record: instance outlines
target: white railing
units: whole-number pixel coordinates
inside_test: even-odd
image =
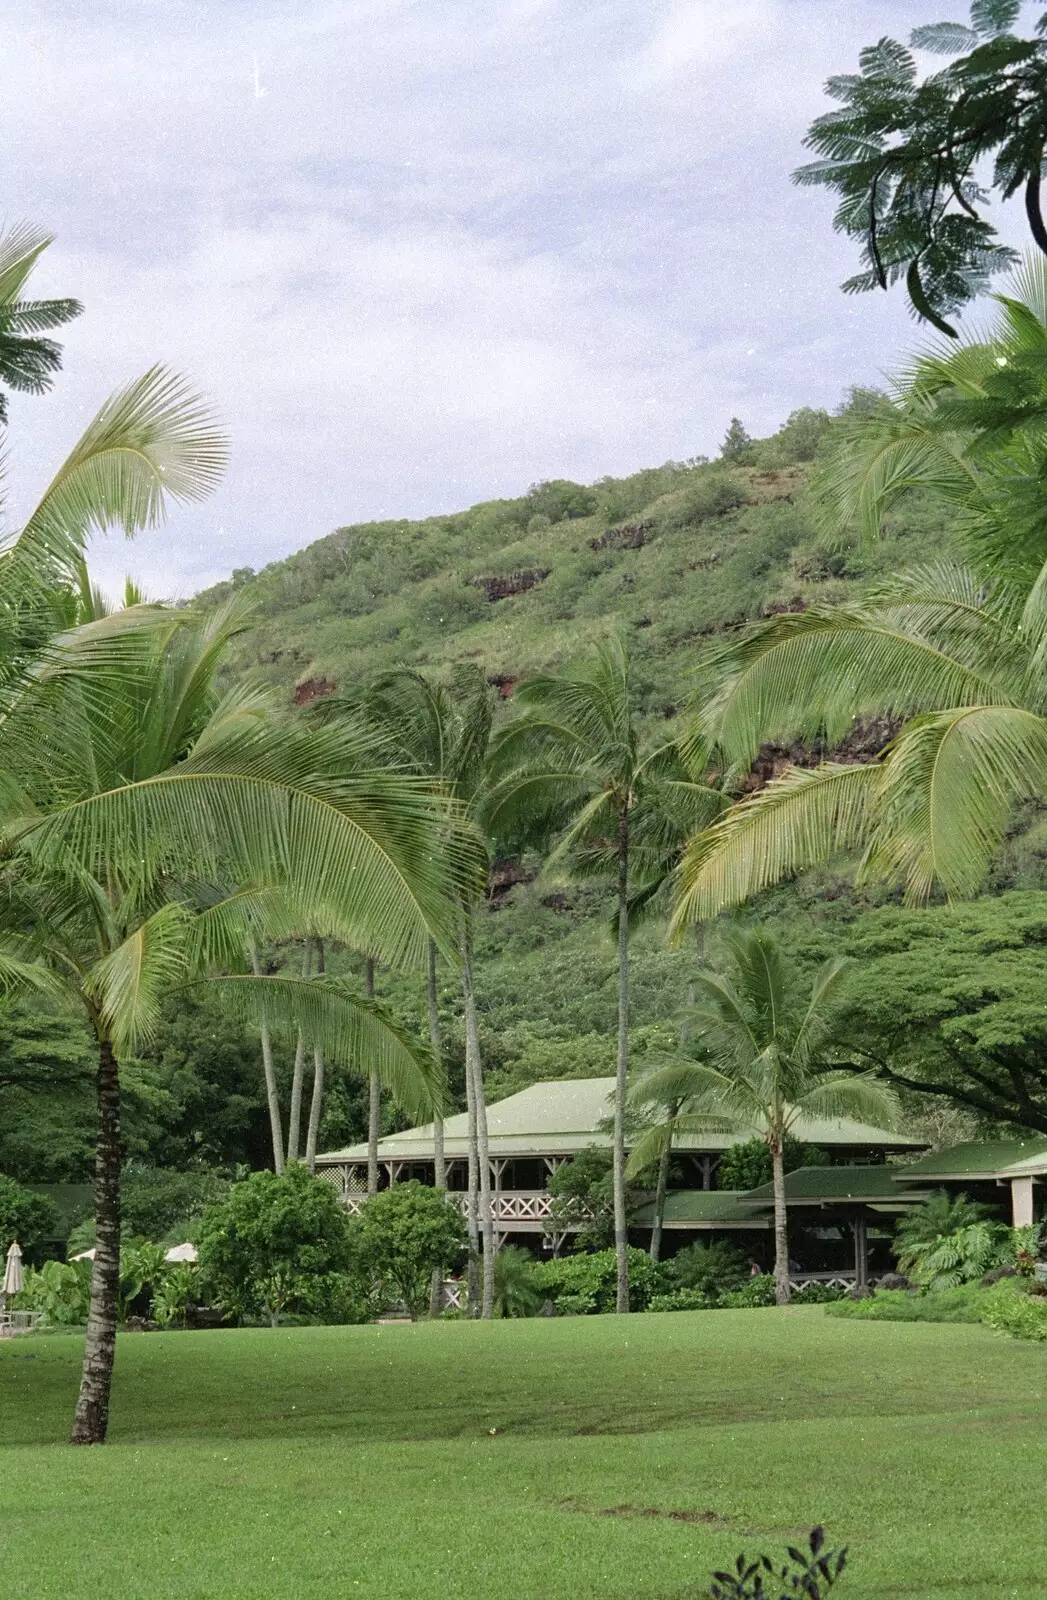
[[[858,1274],[852,1269],[832,1272],[802,1272],[790,1275],[789,1282],[791,1291],[797,1291],[815,1284],[823,1284],[848,1290],[855,1286]]]
[[[542,1221],[550,1215],[551,1197],[546,1191],[493,1191],[491,1195],[492,1219],[496,1224]],[[464,1213],[468,1205],[468,1194],[456,1191],[448,1196]]]
[[[498,1224],[539,1222],[550,1216],[551,1196],[546,1191],[491,1191],[492,1221]],[[367,1198],[365,1193],[342,1190],[340,1198],[351,1216],[358,1215]],[[468,1195],[461,1191],[450,1191],[448,1197],[464,1214],[468,1206]]]

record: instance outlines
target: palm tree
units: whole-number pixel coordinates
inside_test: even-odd
[[[493,1316],[495,1250],[485,1094],[473,974],[473,927],[480,889],[488,863],[488,843],[479,825],[485,795],[492,720],[492,694],[481,669],[469,665],[455,667],[447,684],[440,684],[409,668],[390,669],[348,695],[319,702],[315,714],[323,720],[360,717],[386,735],[404,767],[430,779],[438,793],[456,804],[472,824],[475,849],[483,867],[470,890],[460,897],[459,951],[465,1019],[465,1079],[468,1119],[469,1166],[467,1223],[469,1234],[469,1304],[485,1318]],[[436,951],[433,947],[427,966],[427,1004],[431,1045],[438,1053],[440,1037],[436,987]],[[445,1185],[442,1122],[438,1117],[434,1129],[437,1186]],[[482,1294],[475,1275],[480,1247],[484,1256]],[[373,1110],[369,1125],[376,1130],[376,1114]]]
[[[72,320],[82,312],[82,305],[74,299],[28,300],[24,298],[25,286],[42,253],[54,241],[51,235],[30,225],[19,224],[0,232],[0,382],[13,390],[37,394],[45,392],[51,387],[53,375],[61,366],[61,348],[56,342],[39,336]],[[0,391],[0,425],[7,422],[7,397]]]
[[[373,1062],[405,1110],[418,1117],[439,1105],[441,1072],[387,1017],[335,981],[238,972],[239,955],[253,939],[294,937],[306,925],[397,962],[423,962],[430,934],[449,948],[455,928],[445,891],[454,871],[446,811],[425,786],[378,763],[374,745],[343,729],[297,725],[263,694],[246,688],[220,696],[215,677],[228,639],[243,624],[233,605],[206,615],[141,606],[74,630],[8,698],[0,726],[0,987],[64,993],[81,1005],[97,1044],[99,1127],[96,1168],[97,1247],[83,1376],[73,1433],[75,1443],[105,1438],[116,1328],[120,1222],[119,1064],[156,1033],[163,996],[193,982],[212,981],[240,1013],[275,1028],[301,1029],[332,1057]]]
[[[800,984],[785,962],[777,941],[767,931],[756,929],[729,933],[725,939],[730,971],[726,976],[707,969],[698,974],[698,1003],[690,1014],[691,1034],[704,1059],[679,1061],[652,1072],[644,1079],[647,1096],[687,1103],[698,1121],[714,1117],[763,1135],[771,1154],[774,1210],[776,1303],[786,1304],[790,1298],[784,1162],[784,1142],[800,1118],[852,1116],[879,1123],[893,1120],[896,1105],[890,1089],[868,1077],[820,1067],[819,1053],[830,1036],[833,1004],[846,963],[837,958],[825,963],[809,986]]]
[[[664,881],[668,836],[677,843],[723,808],[720,794],[685,770],[674,744],[663,744],[645,753],[633,697],[628,650],[620,637],[602,644],[590,662],[523,681],[516,694],[525,711],[497,739],[491,766],[495,780],[485,811],[490,828],[540,836],[562,826],[564,832],[546,870],[567,859],[578,873],[613,877],[616,887],[616,928],[618,951],[618,1032],[613,1160],[618,1313],[629,1312],[625,1158],[625,1122],[628,1064],[630,911],[635,893],[656,888]]]
[[[921,902],[937,884],[955,898],[977,893],[1018,802],[1047,793],[1047,526],[1041,483],[1047,470],[1047,269],[1026,270],[1024,302],[1005,301],[994,339],[917,362],[904,397],[886,419],[872,417],[867,441],[829,495],[827,516],[875,521],[898,488],[922,482],[957,508],[970,560],[944,562],[900,576],[860,601],[770,620],[716,653],[708,666],[720,685],[697,720],[694,739],[702,749],[716,742],[728,767],[743,771],[764,739],[807,737],[837,744],[858,717],[884,713],[905,724],[880,760],[860,766],[826,762],[812,770],[791,770],[737,806],[691,842],[682,865],[673,928],[704,920],[787,876],[837,855],[860,852],[859,878],[900,882],[910,902]]]

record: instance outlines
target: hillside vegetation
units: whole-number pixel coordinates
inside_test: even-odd
[[[822,411],[802,410],[767,441],[736,446],[725,460],[676,462],[586,486],[560,481],[537,484],[518,499],[485,502],[451,516],[346,526],[256,575],[243,568],[207,598],[245,588],[258,620],[241,642],[236,663],[306,700],[400,662],[438,670],[455,661],[478,661],[506,696],[519,676],[580,653],[612,626],[626,631],[646,712],[671,718],[685,700],[702,641],[776,607],[796,608],[815,599],[841,598],[863,581],[941,552],[948,537],[940,518],[915,501],[888,523],[877,547],[834,549],[820,542],[805,495],[809,468],[835,421]],[[846,409],[876,403],[858,391]]]

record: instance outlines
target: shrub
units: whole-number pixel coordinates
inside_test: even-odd
[[[191,1262],[169,1264],[165,1273],[154,1286],[152,1297],[152,1318],[164,1328],[187,1326],[189,1307],[199,1303],[201,1294],[199,1271]]]
[[[998,1285],[994,1290],[984,1292],[984,1304],[981,1320],[994,1329],[1020,1339],[1039,1341],[1047,1341],[1047,1299],[1005,1289],[1003,1285]]]
[[[123,1176],[121,1198],[121,1222],[127,1236],[178,1243],[194,1235],[207,1207],[219,1203],[228,1191],[229,1182],[209,1169],[184,1172],[130,1163]]]
[[[816,1304],[828,1304],[844,1300],[848,1295],[847,1289],[839,1285],[817,1282],[812,1282],[791,1294],[791,1305]]]
[[[296,1162],[280,1175],[263,1170],[231,1185],[225,1200],[206,1211],[198,1239],[200,1275],[213,1293],[218,1306],[234,1317],[263,1312],[275,1328],[283,1311],[298,1311],[344,1320],[346,1313],[346,1274],[349,1263],[349,1219],[331,1185]]]
[[[16,1238],[25,1254],[31,1254],[35,1245],[44,1239],[55,1234],[59,1225],[59,1212],[51,1200],[36,1194],[6,1176],[0,1175],[0,1260]]]
[[[614,1310],[616,1299],[616,1258],[614,1250],[609,1249],[590,1254],[570,1256],[536,1264],[535,1283],[544,1297],[551,1299],[562,1314],[591,1314]],[[644,1309],[650,1297],[662,1287],[662,1275],[645,1250],[633,1247],[629,1251],[630,1309],[638,1311]]]
[[[433,1272],[448,1273],[463,1262],[467,1248],[467,1231],[461,1213],[442,1192],[415,1181],[394,1184],[368,1200],[351,1226],[352,1275],[359,1290],[401,1299],[413,1320],[428,1304]]]
[[[495,1279],[494,1304],[496,1315],[503,1317],[527,1317],[535,1315],[541,1307],[544,1297],[539,1287],[536,1272],[539,1263],[527,1250],[517,1246],[507,1245],[498,1254],[495,1261]]]
[[[770,1306],[775,1304],[775,1282],[773,1274],[761,1274],[753,1276],[738,1290],[728,1292],[720,1296],[720,1305],[726,1308],[737,1309]]]
[[[63,1263],[49,1260],[41,1269],[27,1268],[24,1275],[24,1288],[16,1298],[18,1309],[41,1313],[44,1323],[54,1326],[78,1326],[86,1323],[89,1309],[91,1282],[91,1264],[87,1262]]]
[[[1011,1278],[989,1290],[973,1284],[955,1286],[936,1291],[918,1292],[878,1290],[870,1297],[857,1301],[845,1300],[828,1308],[827,1315],[868,1320],[919,1322],[975,1323],[986,1320],[988,1312],[1007,1300],[1024,1298],[1022,1285]]]
[[[727,1243],[718,1240],[710,1243],[695,1243],[678,1252],[671,1260],[663,1264],[663,1274],[668,1281],[682,1289],[699,1292],[709,1300],[718,1293],[741,1288],[749,1272],[744,1258]]]
[[[712,1309],[718,1304],[716,1297],[700,1289],[683,1287],[666,1293],[653,1294],[649,1300],[646,1309],[651,1312],[690,1311]]]

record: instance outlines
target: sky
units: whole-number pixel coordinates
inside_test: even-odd
[[[7,524],[16,524],[108,393],[160,360],[189,376],[217,409],[231,437],[231,467],[218,494],[130,544],[112,536],[93,542],[91,569],[110,589],[129,571],[157,598],[185,597],[243,565],[257,569],[350,522],[448,512],[557,476],[583,481],[716,451],[733,414],[755,435],[771,432],[799,405],[834,407],[850,384],[878,382],[915,336],[902,294],[844,297],[837,286],[856,266],[854,247],[831,232],[832,195],[790,184],[808,122],[829,106],[821,87],[829,73],[854,69],[861,46],[939,17],[920,0],[198,0],[7,0],[0,216],[42,224],[57,237],[32,281],[35,294],[77,295],[87,312],[64,333],[65,365],[50,396],[11,400]]]

